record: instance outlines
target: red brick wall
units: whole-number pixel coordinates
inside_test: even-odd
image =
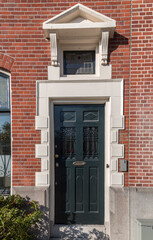
[[[113,78],[124,78],[124,113],[126,117],[126,129],[120,132],[120,143],[125,143],[125,159],[128,159],[128,146],[129,140],[128,136],[129,112],[129,90],[130,58],[130,14],[131,8],[130,1],[116,0],[106,0],[102,1],[98,0],[73,1],[63,0],[46,1],[42,0],[13,0],[2,0],[0,4],[1,24],[0,46],[2,52],[16,59],[11,72],[12,88],[12,131],[13,141],[12,150],[13,172],[13,185],[34,185],[35,176],[35,172],[40,170],[40,160],[35,158],[35,144],[40,143],[40,135],[39,131],[35,131],[36,99],[36,80],[47,80],[47,66],[50,65],[50,43],[44,37],[42,27],[42,23],[46,20],[67,9],[73,5],[79,2],[103,14],[116,20],[117,26],[114,39],[110,41],[109,54],[110,61],[113,67]],[[134,73],[134,63],[133,64],[132,83],[134,83],[134,75],[139,73]],[[146,86],[146,90],[149,90],[145,84],[141,80],[141,86]],[[128,174],[126,174],[126,186],[128,183]],[[146,50],[142,50],[142,59],[145,57],[143,53]],[[140,96],[142,95],[137,88],[135,88]],[[138,103],[145,99],[137,99]],[[131,91],[131,95],[134,97],[135,93]],[[134,123],[132,118],[131,123],[131,128]],[[148,108],[144,102],[144,108]],[[130,163],[130,169],[132,172],[132,166]],[[130,175],[130,181],[132,181],[132,175]],[[138,170],[139,165],[135,164]],[[140,112],[140,108],[135,110]],[[134,62],[134,54],[132,57]],[[143,151],[146,151],[144,146]],[[131,154],[133,160],[134,158]]]
[[[129,180],[130,186],[145,187],[153,187],[153,0],[133,0],[132,37],[132,51],[131,80],[130,103],[130,165]]]

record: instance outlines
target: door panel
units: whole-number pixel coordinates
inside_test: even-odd
[[[96,105],[55,105],[54,111],[55,135],[55,209],[55,223],[66,224],[104,224],[104,105]]]

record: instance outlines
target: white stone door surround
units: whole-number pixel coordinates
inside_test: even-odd
[[[36,144],[36,158],[41,158],[41,172],[36,172],[36,186],[47,186],[51,188],[50,203],[50,221],[54,224],[54,138],[54,104],[60,103],[61,104],[105,104],[105,224],[110,222],[109,215],[110,215],[109,200],[109,187],[124,187],[124,174],[118,172],[118,158],[124,158],[124,145],[118,143],[118,138],[119,130],[124,128],[123,103],[123,79],[112,79],[112,74],[111,65],[107,63],[108,53],[108,39],[113,37],[116,24],[114,20],[92,10],[80,4],[78,4],[73,7],[45,22],[43,25],[45,36],[51,40],[51,60],[52,66],[48,66],[48,80],[44,81],[37,81],[37,106],[36,129],[41,131],[41,144]],[[68,50],[95,50],[96,66],[95,65],[96,70],[95,74],[85,75],[63,75],[63,51]]]
[[[96,103],[105,103],[105,222],[109,222],[109,186],[120,187],[124,186],[124,174],[118,172],[118,158],[124,158],[124,144],[118,144],[118,130],[124,128],[123,103],[123,79],[97,80],[88,80],[77,81],[72,80],[59,80],[37,81],[37,105],[36,128],[37,130],[41,130],[41,144],[36,144],[36,157],[41,159],[41,172],[36,172],[36,186],[51,186],[51,222],[54,222],[54,119],[53,112],[54,104],[58,103],[63,104],[85,103],[89,104]],[[107,163],[109,167],[106,167]]]

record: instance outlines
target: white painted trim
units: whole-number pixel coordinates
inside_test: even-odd
[[[116,26],[114,22],[110,23],[112,22],[106,22],[102,23],[98,22],[99,23],[71,23],[54,24],[56,25],[51,24],[43,25],[43,29],[56,30],[64,30],[69,29],[67,30],[76,29],[92,29],[99,28],[103,29],[108,30],[112,28],[115,28]]]
[[[111,113],[110,100],[111,99],[108,99],[105,104],[105,163],[104,167],[105,179],[105,186],[104,184],[105,190],[105,202],[104,206],[105,212],[105,224],[110,222],[110,208],[109,204],[110,202],[109,198],[110,198],[109,194],[110,180],[110,134],[107,133],[110,133],[110,117],[109,117]],[[109,168],[106,167],[107,163],[109,166]]]
[[[51,110],[50,114],[51,116],[51,121],[50,125],[51,123],[50,135],[51,143],[52,143],[50,147],[50,155],[51,157],[49,163],[50,161],[50,181],[51,195],[50,200],[51,198],[50,205],[50,221],[53,225],[54,224],[55,214],[55,169],[54,171],[55,167],[55,163],[54,159],[55,153],[54,151],[55,147],[54,149],[55,144],[54,139],[54,102],[52,101],[50,102]]]

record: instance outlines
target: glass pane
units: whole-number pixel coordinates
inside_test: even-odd
[[[3,109],[9,109],[10,105],[9,100],[10,102],[9,97],[9,77],[0,73],[0,110]]]
[[[11,138],[10,119],[10,113],[0,113],[0,194],[9,194],[10,192],[10,186],[11,168]]]
[[[83,150],[84,156],[88,156],[88,157],[90,156],[94,157],[98,155],[98,127],[84,127],[83,130]]]
[[[67,127],[62,127],[61,130],[61,139],[62,157],[73,157],[75,154],[75,140],[76,136],[75,132],[75,128]]]
[[[64,54],[64,74],[68,75],[69,74],[95,74],[95,51],[65,51]]]
[[[98,121],[99,119],[99,112],[97,111],[84,111],[83,114],[83,120],[86,121],[92,122],[93,121]]]
[[[61,122],[75,122],[76,120],[76,112],[72,111],[62,111],[60,115],[60,118]]]

